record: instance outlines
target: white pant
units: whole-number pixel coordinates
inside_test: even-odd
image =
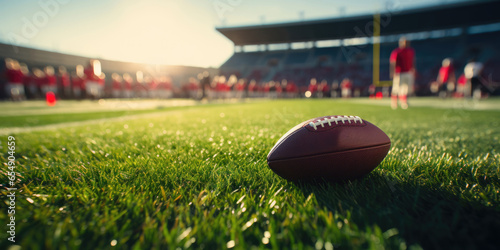
[[[42,91],[42,92],[44,95],[48,93],[49,92],[53,92],[55,95],[57,92],[57,86],[51,85],[53,86],[49,85],[45,85],[41,87]]]
[[[351,97],[351,89],[347,88],[343,88],[341,91],[342,93],[342,97],[345,98]]]
[[[76,87],[74,88],[73,89],[73,93],[74,97],[79,98],[80,98],[82,93],[81,88],[77,87]]]
[[[6,86],[6,90],[7,94],[11,97],[24,96],[25,92],[24,89],[24,85],[21,83],[12,83],[8,82]]]
[[[118,98],[122,97],[122,92],[123,91],[114,89],[113,91],[112,89],[112,95],[114,98]]]
[[[392,95],[396,95],[405,96],[413,94],[414,77],[413,73],[407,72],[403,73],[398,73],[394,75],[392,93]]]
[[[86,94],[89,95],[93,96],[97,98],[101,97],[101,96],[103,92],[103,86],[100,85],[99,82],[89,81],[86,84]]]

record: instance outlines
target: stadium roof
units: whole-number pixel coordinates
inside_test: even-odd
[[[341,39],[368,36],[366,32],[366,26],[370,24],[373,20],[373,14],[348,17],[308,21],[262,25],[231,27],[220,27],[215,29],[224,35],[236,45],[247,45],[262,44],[283,43]],[[381,35],[388,35],[455,28],[462,27],[500,22],[500,16],[497,11],[500,10],[500,1],[477,1],[475,2],[468,2],[400,11],[396,12],[389,12],[381,13]],[[367,30],[374,30],[371,26]]]

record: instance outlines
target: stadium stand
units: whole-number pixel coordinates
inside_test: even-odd
[[[421,95],[429,94],[428,86],[431,81],[435,80],[443,59],[448,57],[453,59],[457,76],[462,74],[464,65],[473,57],[485,64],[485,73],[494,81],[498,79],[500,52],[500,16],[493,11],[500,9],[500,1],[487,1],[483,2],[469,2],[447,5],[440,7],[381,13],[381,18],[387,22],[381,26],[380,58],[374,58],[371,34],[360,34],[359,30],[374,20],[372,15],[368,15],[288,23],[235,27],[216,28],[238,47],[253,46],[267,49],[256,52],[237,52],[220,67],[221,74],[238,72],[238,75],[249,80],[255,80],[263,84],[268,81],[280,81],[284,79],[294,82],[300,86],[307,86],[311,78],[326,80],[330,83],[348,77],[354,83],[354,87],[367,94],[367,89],[372,83],[389,81],[389,57],[392,50],[397,47],[397,41],[401,35],[407,36],[416,52],[417,62],[416,92]],[[272,44],[290,44],[298,42],[311,42],[315,45],[307,49],[292,49],[292,45],[282,50],[268,50]],[[378,60],[380,65],[380,78],[373,80],[373,60]],[[316,46],[316,41],[334,41],[339,45],[327,47]],[[349,40],[359,43],[356,45],[348,45]],[[487,30],[480,25],[489,25]],[[360,38],[364,38],[365,42],[359,42]]]

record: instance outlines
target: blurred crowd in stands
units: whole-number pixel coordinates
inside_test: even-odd
[[[108,77],[102,72],[100,61],[91,59],[86,66],[79,65],[72,69],[68,69],[63,66],[56,67],[50,66],[28,68],[27,64],[8,58],[0,68],[0,98],[6,100],[42,99],[49,93],[53,93],[59,99],[137,98],[150,98],[165,99],[169,98],[216,99],[243,98],[344,98],[367,96],[375,98],[389,97],[391,92],[390,85],[376,86],[372,84],[371,52],[368,47],[354,56],[352,61],[343,59],[343,50],[339,47],[333,47],[299,51],[277,52],[236,53],[221,67],[219,75],[211,75],[207,72],[199,73],[182,82],[173,83],[169,76],[154,76],[138,71],[134,73],[111,73]],[[443,97],[470,97],[481,98],[491,94],[498,94],[500,78],[500,60],[495,52],[483,49],[486,60],[484,64],[477,60],[464,61],[464,57],[473,58],[472,53],[465,53],[456,61],[448,57],[440,63],[443,57],[436,57],[435,47],[451,55],[456,48],[445,50],[449,42],[432,41],[418,41],[415,48],[417,52],[415,77],[416,83],[412,92],[418,95],[431,95]],[[381,79],[388,71],[389,58],[383,58],[384,54],[389,54],[392,48],[383,44],[380,62]],[[493,36],[489,35],[482,38],[473,37],[479,41],[493,37],[500,42],[500,35]]]

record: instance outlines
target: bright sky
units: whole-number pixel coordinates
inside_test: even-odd
[[[214,29],[220,26],[234,26],[293,21],[298,21],[302,15],[305,20],[339,16],[343,12],[345,16],[385,10],[388,3],[392,3],[392,9],[404,9],[432,4],[455,2],[461,0],[391,0],[361,0],[348,2],[341,0],[142,0],[89,0],[85,1],[69,0],[0,0],[0,42],[41,49],[91,57],[144,63],[209,67],[218,67],[233,54],[233,44]]]

